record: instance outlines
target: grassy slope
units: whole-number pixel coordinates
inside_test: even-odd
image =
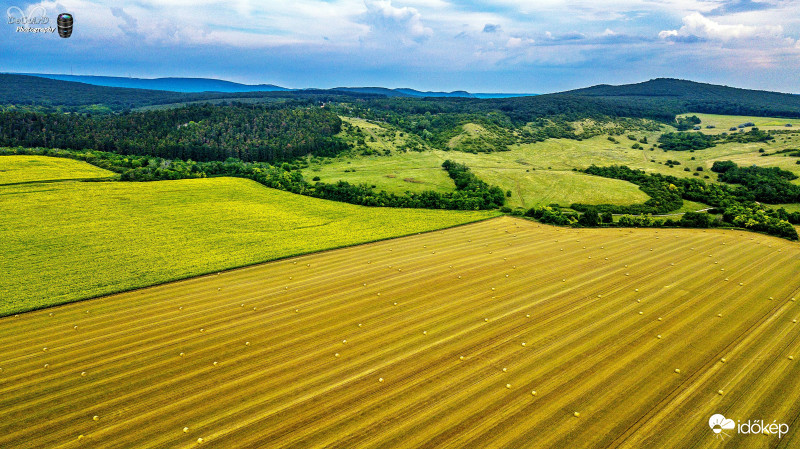
[[[422,447],[593,448],[797,448],[800,386],[800,333],[797,277],[800,249],[796,243],[742,231],[698,230],[563,229],[505,217],[448,230],[299,257],[0,320],[0,417],[0,447],[87,447],[190,448],[202,437],[208,447],[263,447],[418,448]],[[790,435],[733,435],[721,445],[706,424],[714,412],[736,420],[759,419],[791,423]]]
[[[0,232],[0,265],[2,298],[0,302],[0,315],[36,308],[282,257],[446,227],[490,217],[492,213],[367,208],[295,195],[266,188],[250,180],[231,178],[216,178],[145,183],[90,183],[68,182],[7,186],[0,188],[0,216],[5,217]]]
[[[75,179],[86,179],[109,178],[116,176],[116,174],[81,161],[41,156],[13,155],[15,156],[0,156],[0,185],[27,182]]]
[[[782,155],[762,157],[758,151],[762,147],[769,153],[788,148],[800,148],[800,133],[779,136],[771,143],[723,144],[710,149],[693,152],[665,152],[659,149],[649,150],[657,141],[659,132],[632,131],[637,138],[647,137],[646,151],[631,149],[634,142],[625,136],[614,136],[618,143],[613,143],[604,135],[580,141],[565,139],[553,139],[533,144],[513,145],[511,151],[480,154],[451,151],[399,152],[394,149],[399,137],[383,138],[388,132],[376,124],[349,118],[350,123],[356,123],[376,137],[376,142],[368,142],[370,148],[393,151],[391,156],[354,156],[313,163],[303,174],[309,179],[316,175],[326,182],[341,180],[356,183],[366,183],[391,192],[417,191],[429,189],[440,191],[452,190],[452,183],[440,167],[442,160],[451,159],[467,164],[482,179],[513,192],[508,205],[527,207],[555,202],[564,205],[574,202],[630,204],[643,201],[648,198],[632,184],[573,173],[572,168],[584,168],[590,165],[626,165],[649,172],[690,178],[701,168],[700,177],[711,176],[706,182],[716,182],[716,175],[710,172],[710,168],[716,160],[732,160],[742,165],[776,166],[800,174],[800,165],[795,164],[798,159]],[[775,118],[760,118],[703,115],[704,123],[741,123],[752,119],[763,124],[791,121]],[[667,160],[678,161],[682,164],[671,168],[665,164]],[[477,128],[468,124],[465,128],[474,134]]]

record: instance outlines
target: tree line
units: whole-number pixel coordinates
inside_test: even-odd
[[[274,165],[264,162],[248,162],[233,158],[222,161],[189,161],[142,155],[124,155],[101,151],[80,151],[46,148],[16,148],[0,148],[0,155],[38,155],[69,158],[83,161],[120,174],[121,181],[151,181],[202,178],[218,176],[230,176],[248,178],[268,187],[308,196],[366,206],[466,210],[496,209],[504,204],[505,198],[501,189],[481,181],[464,165],[447,160],[442,165],[457,186],[455,191],[442,193],[433,191],[409,192],[398,194],[377,191],[367,184],[353,184],[342,181],[332,184],[320,182],[310,183],[304,179],[298,167],[289,163]]]
[[[146,155],[164,158],[203,161],[223,160],[232,157],[245,161],[275,162],[289,160],[309,154],[333,157],[348,146],[334,135],[341,131],[342,121],[335,113],[321,107],[301,106],[287,103],[272,106],[239,104],[221,105],[193,105],[180,108],[95,117],[89,117],[78,114],[43,114],[13,111],[0,114],[0,146],[51,147],[78,150],[86,149],[130,155]]]

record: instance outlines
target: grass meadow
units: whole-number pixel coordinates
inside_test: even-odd
[[[0,156],[0,185],[30,182],[61,180],[90,179],[97,179],[114,178],[116,174],[84,162],[75,160],[31,155],[12,155],[8,156]]]
[[[0,304],[0,316],[18,312],[289,256],[449,227],[494,216],[495,212],[463,212],[363,207],[306,197],[266,188],[252,181],[234,177],[140,183],[108,182],[64,182],[21,184],[0,187],[0,216],[4,217],[0,230],[0,289],[4,292]],[[56,158],[57,162],[73,162]]]

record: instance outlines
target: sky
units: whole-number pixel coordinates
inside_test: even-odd
[[[310,0],[238,1],[190,0],[67,0],[32,2],[4,0],[10,19],[46,17],[48,24],[19,25],[8,20],[0,25],[0,72],[149,77],[209,77],[251,84],[274,84],[290,88],[356,86],[408,87],[421,90],[521,93],[547,93],[600,84],[624,84],[668,77],[747,88],[800,93],[800,0],[487,0]],[[55,27],[57,14],[66,12],[74,16],[73,36],[64,40],[55,33],[18,32],[19,28]]]

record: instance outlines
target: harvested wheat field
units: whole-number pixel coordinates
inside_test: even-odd
[[[800,420],[800,314],[800,244],[746,232],[689,230],[565,229],[504,217],[451,229],[293,258],[0,319],[0,447],[182,448],[204,446],[220,448],[325,447],[338,448],[497,447],[520,448],[571,448],[798,447]],[[707,422],[716,412],[735,420],[759,419],[791,425],[786,435],[714,435]]]

